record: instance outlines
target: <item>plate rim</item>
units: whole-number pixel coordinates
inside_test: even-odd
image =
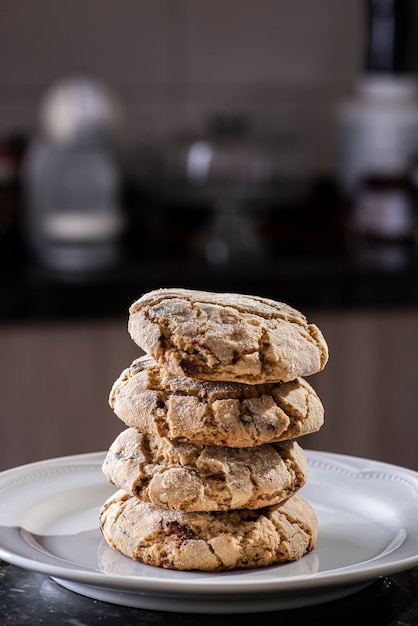
[[[287,578],[228,581],[228,574],[236,574],[240,571],[213,573],[199,572],[195,580],[187,579],[158,579],[151,576],[122,575],[93,570],[83,566],[75,567],[54,566],[42,560],[41,551],[39,560],[24,556],[4,546],[0,529],[0,559],[17,566],[56,578],[112,589],[169,595],[173,593],[189,596],[204,595],[233,595],[246,593],[267,595],[273,593],[290,592],[297,595],[305,592],[350,585],[374,580],[382,576],[407,570],[418,565],[418,551],[398,560],[378,558],[374,563],[367,561],[323,572],[297,575]],[[364,465],[364,470],[401,474],[416,482],[418,495],[418,472],[412,469],[368,458],[325,451],[304,449],[309,463],[320,463],[325,467],[333,463],[346,468],[340,471],[357,473],[360,466]],[[18,466],[0,472],[0,506],[5,485],[11,479],[20,477],[53,467],[64,467],[82,465],[101,466],[106,454],[105,450],[93,452],[55,457]],[[20,535],[20,540],[25,546],[29,545]],[[108,482],[103,475],[104,483]],[[52,554],[52,558],[60,559]],[[248,574],[252,570],[244,570]],[[418,544],[418,532],[416,538]]]

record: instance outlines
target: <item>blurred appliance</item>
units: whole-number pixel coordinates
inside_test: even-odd
[[[115,98],[106,86],[96,79],[84,76],[75,76],[60,80],[49,89],[41,105],[41,128],[29,148],[24,167],[24,179],[26,214],[26,237],[30,248],[41,264],[47,268],[61,272],[79,272],[105,270],[117,263],[119,251],[118,245],[124,222],[119,195],[120,191],[121,177],[113,143],[115,135],[119,113]]]
[[[220,267],[236,262],[245,257],[258,257],[263,253],[264,243],[260,227],[267,213],[277,206],[293,207],[307,194],[310,174],[309,159],[300,136],[293,132],[264,135],[254,130],[248,117],[239,113],[220,112],[210,115],[207,123],[201,132],[184,132],[169,138],[157,147],[153,160],[149,157],[137,163],[140,176],[164,214],[159,220],[157,237],[172,236],[178,226],[177,232],[189,233],[188,244],[201,253],[205,261],[211,266]],[[170,226],[164,236],[164,222]],[[191,224],[195,225],[194,234],[190,229]]]

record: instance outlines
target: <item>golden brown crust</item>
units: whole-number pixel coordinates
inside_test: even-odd
[[[146,355],[134,361],[129,368],[124,370],[114,384],[110,393],[109,402],[116,414],[126,425],[136,427],[142,432],[199,444],[239,447],[255,446],[282,440],[292,439],[319,430],[324,420],[324,410],[321,402],[311,385],[302,378],[286,383],[257,385],[229,382],[200,381],[186,377],[172,375]]]
[[[211,511],[241,508],[255,509],[278,503],[295,494],[306,483],[308,472],[306,456],[300,446],[294,441],[271,444],[250,448],[233,448],[176,443],[154,435],[144,435],[132,427],[121,432],[111,446],[103,464],[103,472],[112,484],[130,494],[159,506],[186,511]]]
[[[302,314],[288,305],[265,298],[239,294],[206,292],[182,289],[160,289],[145,294],[130,306],[128,328],[132,338],[143,350],[174,374],[205,380],[236,381],[254,384],[291,381],[300,376],[307,376],[322,370],[328,359],[328,348],[320,330],[313,324],[309,324]]]
[[[100,511],[100,524],[104,538],[110,546],[129,557],[151,565],[180,570],[200,570],[214,572],[243,568],[255,568],[299,559],[315,547],[318,529],[315,511],[310,504],[297,495],[280,504],[256,510],[241,509],[223,512],[186,512],[160,508],[131,496],[120,490],[107,500]]]
[[[117,415],[128,427],[113,442],[103,464],[103,473],[119,490],[105,502],[100,512],[100,527],[108,546],[146,564],[172,569],[217,572],[242,568],[254,568],[297,560],[315,548],[318,531],[316,512],[298,493],[308,477],[307,458],[295,438],[319,430],[324,420],[324,409],[315,391],[304,378],[323,369],[328,359],[328,348],[320,330],[301,313],[286,304],[257,296],[178,289],[160,289],[145,294],[130,306],[128,328],[131,338],[147,353],[124,370],[112,386],[108,402]]]

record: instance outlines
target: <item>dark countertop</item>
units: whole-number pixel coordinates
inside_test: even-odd
[[[143,293],[154,288],[172,286],[217,291],[230,291],[260,295],[287,302],[297,308],[340,308],[418,306],[418,238],[408,242],[357,241],[347,230],[347,211],[332,181],[324,180],[314,185],[305,203],[295,206],[264,209],[256,204],[247,215],[258,245],[249,253],[242,240],[227,264],[217,266],[209,263],[204,253],[212,222],[211,212],[170,193],[159,203],[130,191],[126,204],[129,227],[121,241],[117,265],[107,271],[92,273],[59,272],[42,268],[36,255],[31,254],[23,233],[21,213],[12,227],[6,228],[0,205],[0,322],[126,316],[129,305]]]
[[[239,614],[222,614],[212,615],[160,612],[120,606],[88,598],[67,590],[45,575],[24,570],[0,561],[0,618],[2,626],[34,624],[79,626],[112,625],[116,624],[150,626],[166,625],[173,626],[194,626],[197,622],[202,626],[212,626],[215,621],[220,626],[231,626],[242,623],[244,616]],[[416,626],[418,622],[418,568],[387,577],[380,578],[361,591],[342,599],[310,607],[289,610],[252,614],[254,619],[261,619],[272,624],[284,623],[288,626],[335,626],[344,618],[344,623],[373,626]]]
[[[374,264],[359,263],[358,259],[343,251],[319,251],[297,254],[269,255],[254,259],[243,259],[222,268],[211,268],[198,257],[189,256],[178,258],[165,255],[127,260],[111,271],[93,274],[62,274],[43,269],[38,265],[25,261],[18,264],[3,265],[0,275],[0,320],[4,322],[13,321],[111,317],[126,316],[129,305],[143,293],[151,289],[174,286],[217,291],[230,291],[260,295],[286,302],[297,308],[340,308],[418,306],[418,253],[398,267],[384,267]]]

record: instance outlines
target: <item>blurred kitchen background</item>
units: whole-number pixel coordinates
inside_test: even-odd
[[[301,441],[302,446],[378,459],[418,469],[418,255],[418,3],[413,0],[239,0],[71,0],[0,0],[0,469],[50,457],[107,449],[123,426],[106,402],[112,383],[140,352],[126,333],[128,305],[148,289],[173,286],[250,293],[280,299],[300,309],[321,328],[331,348],[327,369],[310,379],[325,405],[326,421],[320,432]]]

